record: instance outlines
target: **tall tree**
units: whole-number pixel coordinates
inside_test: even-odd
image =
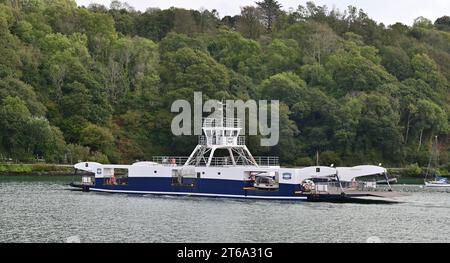
[[[245,6],[241,8],[241,13],[237,20],[236,29],[239,32],[246,38],[257,39],[260,37],[262,29],[261,18],[261,14],[260,9],[252,6]]]
[[[199,27],[194,18],[193,14],[191,10],[179,9],[175,9],[174,12],[174,28],[173,28],[175,32],[184,34],[189,35],[199,32]]]
[[[261,10],[262,12],[262,16],[264,24],[265,25],[268,32],[272,32],[274,24],[276,21],[276,19],[281,10],[282,5],[275,0],[264,0],[259,2],[255,2]]]
[[[445,16],[438,18],[434,23],[434,24],[437,29],[450,32],[450,16]]]

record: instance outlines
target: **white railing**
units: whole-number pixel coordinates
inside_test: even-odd
[[[163,165],[174,166],[181,166],[185,164],[189,157],[187,156],[154,156],[152,161]]]
[[[152,161],[160,164],[170,166],[181,166],[185,164],[189,157],[187,156],[154,156]],[[279,158],[274,156],[257,156],[253,158],[259,166],[279,166]],[[228,157],[215,157],[211,158],[210,166],[230,166],[234,165],[231,157],[227,156]],[[252,163],[249,159],[235,157],[235,165],[252,165]],[[198,166],[206,166],[208,161],[207,157],[199,159]],[[196,163],[196,160],[192,160],[192,164]]]
[[[212,145],[217,144],[229,144],[228,142],[220,143],[215,140],[217,140],[216,137],[212,137],[208,139],[205,135],[201,135],[198,139],[198,143],[199,145],[203,145],[212,144]],[[238,136],[237,139],[237,145],[245,145],[245,136]],[[225,138],[229,138],[233,139],[237,137],[228,136],[225,136]]]
[[[237,118],[203,118],[203,127],[206,128],[242,128],[241,124],[241,120]]]
[[[248,159],[235,157],[234,164],[232,158],[228,156],[225,157],[215,157],[211,158],[211,161],[210,166],[231,166],[236,165],[240,166],[247,165],[253,165],[252,161]],[[259,157],[254,157],[254,159],[259,166],[278,166],[279,162],[278,157],[273,157],[269,156],[265,157],[257,156]],[[209,158],[201,158],[198,164],[200,166],[206,166],[208,159]]]
[[[245,137],[246,136],[238,136],[237,143],[239,145],[245,145],[246,142]]]
[[[254,158],[256,162],[260,166],[279,166],[279,157],[275,156],[254,156]]]

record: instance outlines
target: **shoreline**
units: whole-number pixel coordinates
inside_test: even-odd
[[[18,177],[22,176],[31,177],[42,177],[46,176],[53,177],[72,176],[80,176],[84,174],[85,173],[80,173],[74,174],[74,172],[65,172],[67,171],[56,172],[52,171],[54,172],[28,172],[24,173],[18,172],[5,172],[0,173],[0,176],[5,177]]]
[[[4,163],[0,163],[0,176],[10,177],[21,176],[69,176],[74,175],[75,171],[74,167],[72,165],[52,164],[42,163],[26,164]],[[85,174],[80,172],[76,174],[78,175]]]

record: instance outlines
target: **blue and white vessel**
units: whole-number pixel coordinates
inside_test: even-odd
[[[185,157],[173,156],[162,156],[154,157],[152,162],[137,162],[130,165],[102,164],[94,162],[82,162],[75,165],[75,169],[89,172],[90,176],[83,176],[81,183],[72,183],[72,186],[91,191],[115,193],[169,195],[258,199],[297,200],[329,200],[343,197],[345,191],[349,197],[350,189],[356,190],[355,181],[356,177],[387,173],[386,169],[378,166],[334,167],[320,166],[314,166],[302,168],[284,168],[279,166],[277,157],[254,157],[245,144],[245,137],[240,134],[242,129],[240,121],[234,118],[225,118],[222,113],[221,118],[204,118],[202,127],[204,135],[200,136],[198,144],[190,155]],[[366,192],[354,192],[353,196],[367,196]]]

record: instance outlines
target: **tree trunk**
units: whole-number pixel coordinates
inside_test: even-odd
[[[408,113],[407,124],[405,137],[404,142],[406,145],[408,140],[409,134],[410,124],[411,116],[411,112]]]
[[[420,132],[419,143],[417,151],[419,151],[421,147],[422,142],[423,130],[422,128]]]

